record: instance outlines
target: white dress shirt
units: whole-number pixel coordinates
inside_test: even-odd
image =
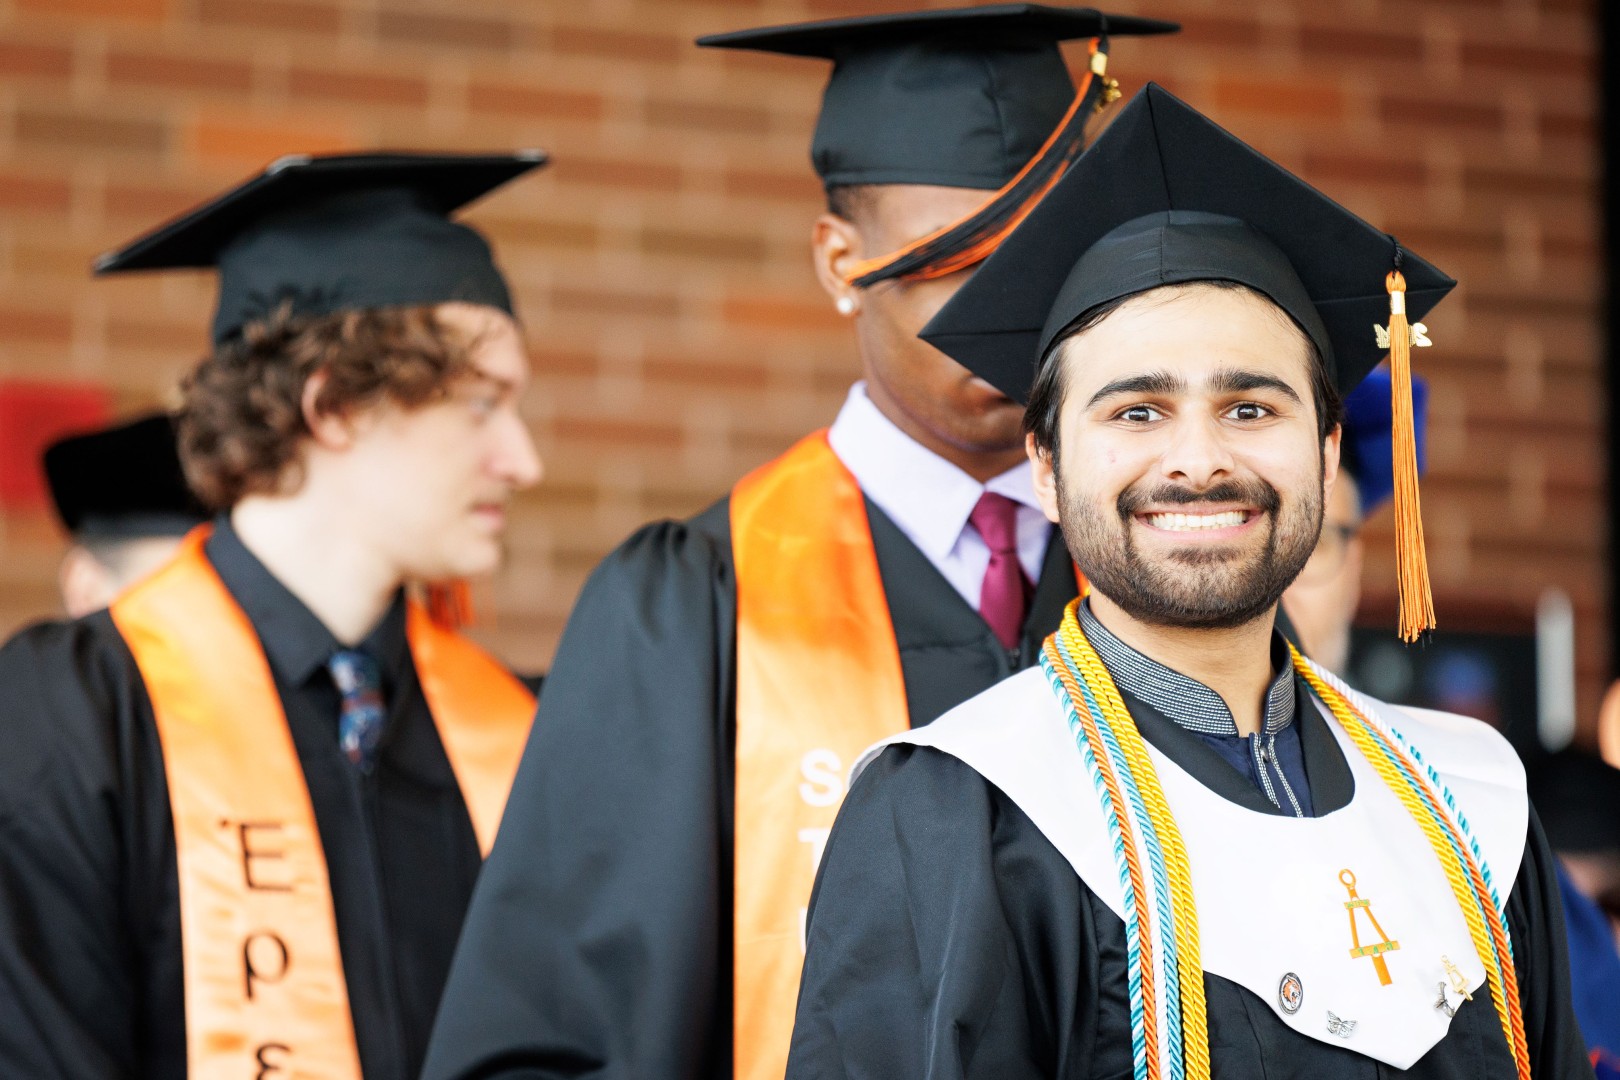
[[[1019,559],[1031,582],[1038,581],[1052,529],[1034,495],[1030,463],[1025,461],[983,484],[912,439],[880,412],[866,394],[864,381],[855,383],[829,431],[829,444],[864,492],[922,552],[973,609],[978,611],[983,578],[990,561],[990,549],[967,521],[984,491],[996,492],[1016,502]]]

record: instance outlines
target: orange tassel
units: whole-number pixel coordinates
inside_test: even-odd
[[[441,627],[452,630],[458,630],[474,624],[474,612],[469,585],[465,581],[457,580],[425,586],[425,605],[431,619]]]
[[[1407,643],[1418,640],[1436,627],[1420,504],[1411,372],[1412,331],[1406,313],[1406,281],[1397,269],[1385,277],[1390,299],[1390,320],[1388,329],[1392,389],[1394,510],[1399,600],[1398,634]]]

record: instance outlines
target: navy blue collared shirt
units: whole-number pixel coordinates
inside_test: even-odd
[[[1241,775],[1247,778],[1278,811],[1300,817],[1315,816],[1308,782],[1298,714],[1300,707],[1309,707],[1310,693],[1298,686],[1285,639],[1274,631],[1272,645],[1273,679],[1265,698],[1260,732],[1241,736],[1227,703],[1211,688],[1134,650],[1105,628],[1090,611],[1089,600],[1078,608],[1082,628],[1123,694],[1144,704],[1195,736]]]

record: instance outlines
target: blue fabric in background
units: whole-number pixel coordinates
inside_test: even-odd
[[[1363,515],[1368,515],[1393,494],[1393,416],[1391,396],[1392,382],[1387,366],[1380,366],[1372,371],[1363,382],[1345,396],[1341,448],[1341,465],[1357,481]],[[1426,431],[1428,387],[1424,380],[1414,375],[1412,381],[1414,424],[1418,471],[1423,473],[1426,461]]]
[[[1609,1062],[1620,1062],[1620,957],[1608,916],[1575,887],[1560,863],[1558,875],[1567,931],[1574,1008],[1581,1031],[1590,1050],[1601,1050]],[[1608,1074],[1620,1079],[1620,1068]]]

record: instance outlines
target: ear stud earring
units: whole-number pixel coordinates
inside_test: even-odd
[[[855,314],[858,306],[855,298],[852,295],[846,294],[839,297],[835,303],[835,307],[839,314],[845,317],[849,317]]]

